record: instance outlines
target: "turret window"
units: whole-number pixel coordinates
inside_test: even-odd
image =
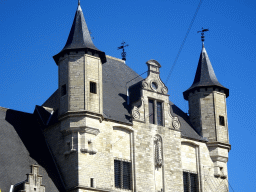
[[[224,116],[219,116],[219,123],[221,126],[225,126],[225,121]]]
[[[61,86],[61,96],[67,95],[66,94],[66,84],[65,84]]]
[[[97,87],[95,82],[90,82],[90,93],[98,94],[97,93]]]
[[[155,100],[149,99],[149,123],[153,124],[157,124],[158,125],[163,126],[163,117],[162,102],[157,101]]]

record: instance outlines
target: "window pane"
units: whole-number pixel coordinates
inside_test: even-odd
[[[184,188],[184,192],[189,192],[189,186],[188,173],[187,172],[183,172],[183,180]]]
[[[162,103],[161,102],[157,102],[157,124],[162,126],[163,125],[163,121],[162,108]]]
[[[115,187],[117,188],[121,188],[121,161],[117,160],[114,160],[114,167],[115,181]]]
[[[130,181],[131,179],[131,163],[127,162],[123,162],[123,188],[126,189],[131,189]]]
[[[191,192],[198,192],[198,185],[197,174],[194,174],[190,173],[190,178],[191,188]]]
[[[149,123],[154,124],[155,124],[154,118],[155,114],[154,109],[154,101],[153,100],[149,100]]]

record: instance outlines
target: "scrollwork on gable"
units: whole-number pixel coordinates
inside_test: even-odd
[[[141,121],[145,121],[144,114],[144,101],[143,97],[142,97],[139,102],[138,102],[134,104],[131,112],[133,120]],[[138,104],[139,103],[141,104]]]
[[[179,117],[176,117],[172,116],[170,109],[171,107],[169,103],[168,104],[168,114],[172,121],[171,126],[172,124],[172,128],[176,129],[174,130],[179,130],[180,128],[180,122],[178,118]]]

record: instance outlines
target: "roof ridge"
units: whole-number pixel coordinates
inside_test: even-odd
[[[125,63],[127,63],[123,60],[118,58],[108,55],[106,55],[106,57],[111,59],[115,60]]]

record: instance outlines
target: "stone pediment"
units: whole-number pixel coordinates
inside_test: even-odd
[[[142,82],[142,88],[145,90],[153,91],[154,92],[167,95],[168,91],[167,87],[165,85],[160,78],[160,73],[159,68],[162,66],[155,60],[150,60],[145,63],[148,65],[148,77],[144,80]]]

